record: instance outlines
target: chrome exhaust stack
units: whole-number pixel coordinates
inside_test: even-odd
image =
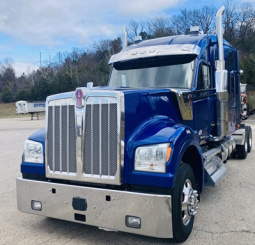
[[[122,49],[126,48],[127,46],[127,34],[125,26],[122,28],[123,39],[122,37]]]
[[[216,70],[215,75],[216,88],[217,98],[217,136],[212,140],[216,141],[220,141],[224,136],[228,134],[228,95],[227,86],[228,76],[228,72],[225,68],[224,52],[223,43],[223,37],[222,16],[226,6],[222,6],[218,11],[216,15],[216,32],[218,43],[218,57],[219,59],[215,61]]]

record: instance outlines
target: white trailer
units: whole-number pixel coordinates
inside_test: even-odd
[[[31,120],[33,120],[33,116],[35,112],[37,114],[37,118],[39,121],[39,113],[41,112],[45,112],[45,101],[41,102],[42,101],[34,102],[22,101],[18,101],[15,103],[16,109],[16,114],[31,114]]]
[[[242,119],[247,119],[250,114],[254,114],[255,110],[255,87],[251,86],[252,85],[244,84],[240,83],[241,99],[241,109]]]

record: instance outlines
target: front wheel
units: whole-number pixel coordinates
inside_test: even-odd
[[[196,185],[194,175],[191,166],[187,164],[183,163],[180,167],[178,171],[177,176],[176,183],[172,193],[172,215],[173,235],[175,242],[184,242],[189,236],[191,232],[193,227],[194,217],[197,212],[198,206],[198,195],[195,189]]]

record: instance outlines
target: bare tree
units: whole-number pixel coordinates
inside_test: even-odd
[[[179,15],[175,15],[172,17],[172,21],[173,27],[178,35],[181,34],[188,34],[189,32],[190,27],[194,24],[192,24],[191,15],[191,11],[185,8],[186,9],[180,9],[180,13]]]
[[[109,60],[112,54],[111,53],[111,40],[101,40],[97,42],[94,42],[93,46],[95,51],[99,53],[106,63],[108,63]]]
[[[224,34],[224,38],[225,38],[230,41],[230,42],[235,41],[235,34],[236,30],[235,29],[239,20],[239,14],[237,10],[237,4],[229,1],[226,1],[225,4],[225,8],[226,6],[223,17]]]
[[[208,33],[212,31],[214,29],[215,25],[215,16],[217,11],[215,7],[213,6],[205,6],[198,10],[193,10],[192,17],[192,24],[195,25],[199,26],[204,33]]]
[[[169,17],[163,16],[158,16],[148,21],[147,20],[147,24],[146,29],[148,34],[154,38],[169,36],[174,35],[175,33],[173,30],[171,21]]]
[[[137,36],[142,35],[140,34],[144,32],[145,23],[143,21],[139,21],[138,23],[138,21],[130,20],[127,30],[128,37],[130,42],[133,42],[134,41],[134,37]]]
[[[215,20],[216,8],[213,6],[205,6],[200,9],[197,9],[189,10],[186,8],[180,10],[180,14],[178,15],[174,15],[172,18],[172,25],[175,30],[176,34],[189,34],[191,25],[192,26],[199,26],[201,30],[205,33],[209,33],[210,32],[214,29],[215,25]]]

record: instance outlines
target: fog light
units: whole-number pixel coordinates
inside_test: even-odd
[[[141,228],[141,219],[138,217],[130,216],[126,216],[126,226],[129,227],[139,229]]]
[[[31,203],[31,207],[33,210],[40,211],[42,210],[42,203],[39,201],[32,200]]]

